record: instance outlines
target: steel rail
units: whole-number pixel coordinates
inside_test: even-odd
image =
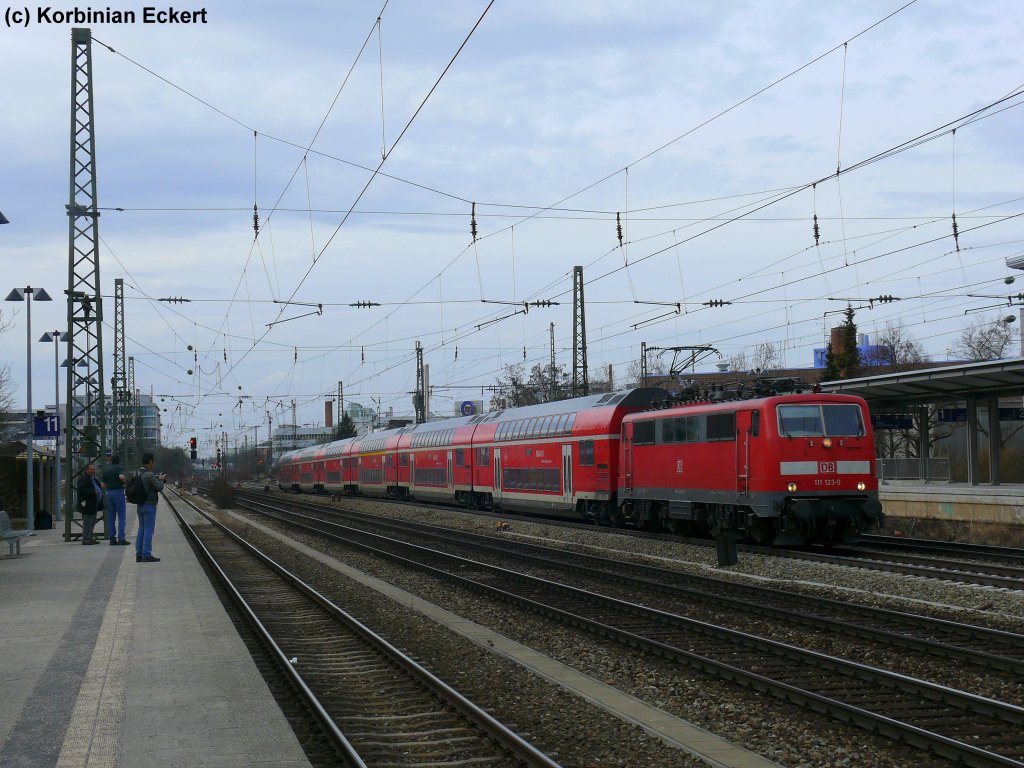
[[[324,732],[342,759],[353,768],[368,768],[362,758],[340,730],[314,693],[308,686],[280,647],[202,541],[182,516],[167,493],[163,492],[164,498],[184,529],[186,536],[214,574],[276,663],[314,715]],[[182,497],[178,496],[180,500],[207,519],[210,519],[198,507]]]
[[[343,514],[388,530],[403,532],[415,531],[445,541],[470,540],[477,546],[507,557],[514,550],[519,558],[534,557],[539,565],[565,570],[572,569],[591,576],[613,576],[617,579],[629,579],[644,588],[706,601],[713,598],[762,615],[790,618],[807,625],[828,628],[838,626],[854,635],[901,645],[1006,671],[1024,673],[1024,635],[893,610],[853,604],[836,600],[696,575],[677,570],[618,560],[562,549],[406,520],[398,522],[364,512],[300,501],[274,499],[297,509],[322,512],[333,516]],[[791,603],[796,600],[823,610],[837,612],[890,625],[910,626],[919,631],[924,630],[1010,648],[1019,653],[1017,657],[922,638],[889,629],[879,629],[860,624],[769,605],[766,600]],[[253,504],[265,504],[257,494],[245,494]],[[574,560],[584,565],[575,568],[565,560]],[[740,593],[745,597],[735,597],[725,592]],[[539,553],[533,557],[523,552]]]
[[[304,524],[269,515],[296,528],[321,535],[369,553],[461,585],[479,593],[525,607],[552,618],[662,656],[681,661],[717,675],[836,716],[978,768],[1004,767],[1023,768],[1024,763],[948,736],[781,681],[617,627],[480,582],[375,546]],[[917,679],[762,638],[544,580],[371,533],[320,521],[345,533],[457,564],[460,568],[481,570],[512,581],[566,597],[625,611],[635,616],[654,617],[663,625],[689,629],[713,638],[786,658],[790,661],[842,674],[846,679],[868,681],[882,685],[891,692],[909,695],[917,707],[928,701],[995,718],[1011,728],[1024,729],[1024,709]]]
[[[307,584],[271,558],[195,505],[183,499],[206,519],[321,607],[345,623],[349,629],[408,673],[518,759],[530,768],[560,768],[559,764],[461,694],[341,608],[324,595]]]
[[[1002,569],[998,566],[985,566],[989,573],[967,570],[971,563],[949,563],[949,567],[938,566],[933,558],[930,564],[897,563],[884,560],[853,557],[781,547],[765,547],[748,544],[737,544],[738,551],[771,556],[848,566],[866,570],[873,570],[962,583],[967,583],[1013,590],[1024,590],[1024,569]],[[540,522],[550,525],[588,530],[609,530],[618,534],[663,541],[675,541],[706,548],[715,547],[714,541],[664,533],[655,533],[626,528],[603,528],[592,523],[540,516],[513,515],[527,521]],[[509,518],[509,513],[495,513],[469,509],[461,505],[424,501],[365,498],[369,501],[378,501],[398,505],[416,507],[430,507],[505,519]]]

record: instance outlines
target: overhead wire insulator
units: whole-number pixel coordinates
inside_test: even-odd
[[[726,305],[730,305],[733,303],[730,301],[722,300],[718,299],[714,299],[702,303],[706,306],[713,307],[721,307]]]
[[[813,232],[815,244],[817,246],[819,245],[820,231],[817,214],[815,213],[813,217]]]
[[[253,213],[253,221],[254,237],[258,237],[259,226],[258,211],[257,205],[254,202]]]
[[[475,216],[475,202],[473,202],[471,212],[471,233],[472,241],[476,243],[478,230],[477,229],[477,224]]]
[[[957,252],[960,252],[960,249],[958,237],[958,226],[956,221],[955,212],[952,215],[952,230]]]
[[[617,237],[620,249],[623,245],[623,233],[621,221],[621,216],[620,212],[616,212],[617,232]]]

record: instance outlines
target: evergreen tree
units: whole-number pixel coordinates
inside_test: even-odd
[[[335,428],[332,436],[335,440],[357,436],[357,431],[353,421],[347,412],[345,413],[338,424]]]
[[[857,345],[857,326],[854,320],[854,310],[849,304],[844,313],[845,319],[840,329],[841,350],[835,350],[830,342],[827,347],[825,365],[821,381],[829,381],[854,378],[860,374],[861,366],[860,352]]]

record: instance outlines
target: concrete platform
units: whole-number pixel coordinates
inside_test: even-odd
[[[21,557],[0,556],[0,765],[6,768],[147,768],[175,766],[310,766],[169,510],[161,503],[153,546],[160,563],[136,563],[134,546],[64,544],[60,530],[41,531],[23,541]],[[129,538],[134,540],[135,514],[129,510]]]
[[[995,486],[988,485],[976,486],[958,483],[937,483],[929,484],[894,483],[879,485],[879,498],[886,516],[895,518],[906,517],[931,518],[989,523],[1024,524],[1024,485],[1014,484]]]

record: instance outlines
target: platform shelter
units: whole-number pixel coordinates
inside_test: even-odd
[[[926,467],[930,451],[928,407],[938,405],[966,404],[967,444],[968,453],[967,482],[971,485],[979,485],[982,474],[980,470],[980,409],[987,410],[987,426],[989,435],[998,434],[1000,427],[1000,399],[1024,397],[1024,357],[1000,360],[961,364],[821,383],[821,392],[856,395],[866,400],[873,413],[905,413],[918,411],[918,456],[921,463],[921,478],[928,478]],[[1000,440],[989,440],[989,476],[992,486],[1000,485]]]

